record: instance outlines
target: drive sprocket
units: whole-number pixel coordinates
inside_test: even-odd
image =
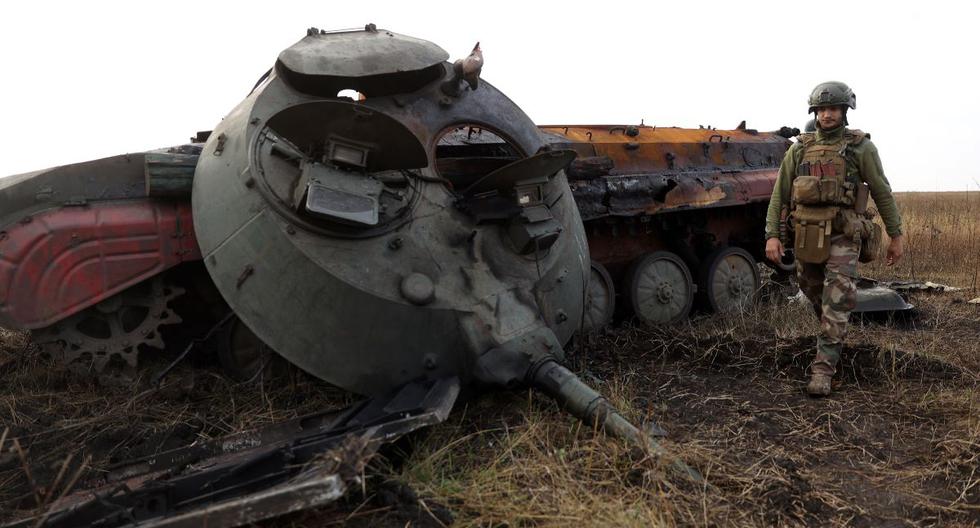
[[[163,350],[164,342],[159,330],[160,326],[183,322],[178,314],[168,307],[168,302],[184,293],[183,289],[165,284],[160,276],[139,284],[46,328],[34,331],[34,341],[47,353],[57,360],[74,369],[92,369],[101,373],[114,357],[119,357],[127,366],[136,367],[140,344]]]

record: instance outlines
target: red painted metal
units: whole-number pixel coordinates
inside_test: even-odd
[[[201,258],[194,231],[189,202],[134,200],[135,201],[92,203],[82,206],[67,206],[38,213],[0,231],[0,324],[7,327],[33,329],[48,326],[180,263]]]

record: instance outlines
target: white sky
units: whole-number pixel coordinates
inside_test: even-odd
[[[209,130],[242,98],[283,49],[301,38],[310,25],[325,29],[361,27],[366,23],[435,42],[459,59],[479,40],[486,56],[482,77],[503,90],[539,124],[640,123],[668,126],[732,128],[745,118],[750,128],[772,130],[784,125],[802,127],[807,118],[806,98],[815,83],[832,79],[848,82],[858,95],[858,109],[849,113],[851,127],[871,132],[894,190],[980,190],[980,90],[978,9],[970,2],[823,2],[749,1],[633,2],[628,1],[556,2],[462,1],[230,2],[93,2],[7,2],[0,13],[0,55],[4,67],[0,89],[0,176],[58,165],[182,143],[198,130]]]

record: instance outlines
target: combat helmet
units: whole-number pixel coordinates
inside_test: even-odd
[[[843,118],[843,124],[848,126],[847,109],[856,109],[856,95],[849,86],[842,82],[836,81],[828,81],[818,84],[812,91],[808,100],[809,108],[808,113],[815,113],[819,107],[835,106],[839,105],[844,107]]]
[[[812,91],[808,100],[809,108],[808,113],[813,113],[820,107],[842,105],[856,110],[856,96],[849,86],[842,82],[836,81],[829,81],[818,84]]]

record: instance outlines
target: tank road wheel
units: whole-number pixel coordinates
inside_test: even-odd
[[[230,377],[240,382],[249,381],[256,377],[267,365],[272,359],[274,352],[261,340],[237,317],[233,317],[223,328],[218,346],[218,356],[221,366]]]
[[[704,260],[699,272],[699,294],[705,306],[718,313],[734,312],[743,310],[751,304],[760,285],[759,271],[755,259],[742,248],[731,246],[717,249]]]
[[[630,305],[638,319],[644,323],[651,325],[667,324],[682,320],[689,314],[693,303],[695,289],[688,266],[675,254],[664,251],[658,251],[646,255],[635,262],[627,276],[626,291],[630,301]]]
[[[602,328],[611,321],[615,306],[615,288],[611,276],[602,264],[592,261],[583,319],[582,330],[588,332]]]

